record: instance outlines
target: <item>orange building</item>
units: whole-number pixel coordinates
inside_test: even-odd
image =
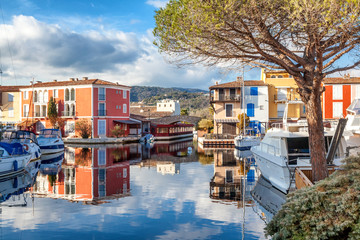
[[[26,127],[38,131],[44,128],[49,128],[53,127],[47,117],[47,110],[48,102],[52,96],[55,100],[57,105],[59,117],[63,120],[64,124],[62,131],[64,136],[74,136],[79,134],[75,132],[75,123],[80,120],[88,121],[91,126],[91,133],[92,137],[112,136],[111,131],[115,125],[120,125],[126,135],[131,134],[139,134],[137,130],[141,126],[141,121],[130,119],[129,107],[130,101],[130,91],[131,87],[111,82],[98,79],[89,79],[85,77],[82,80],[71,78],[67,81],[37,82],[27,87],[21,88],[21,116],[23,121],[27,123]],[[133,132],[131,127],[137,129]]]

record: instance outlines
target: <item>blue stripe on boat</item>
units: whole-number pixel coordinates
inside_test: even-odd
[[[40,149],[63,149],[64,148],[64,144],[60,145],[56,145],[46,146],[40,146]]]

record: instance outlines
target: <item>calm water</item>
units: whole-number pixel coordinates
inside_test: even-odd
[[[64,160],[59,156],[44,157],[39,169],[34,162],[29,172],[10,179],[4,179],[0,182],[1,198],[1,217],[0,239],[158,239],[265,239],[263,229],[271,214],[252,198],[250,192],[260,186],[257,182],[258,173],[251,158],[244,161],[240,158],[246,153],[227,150],[202,151],[197,149],[191,140],[186,142],[167,144],[155,144],[151,146],[143,146],[139,144],[93,148],[67,147]],[[256,194],[261,194],[265,191],[261,189]]]

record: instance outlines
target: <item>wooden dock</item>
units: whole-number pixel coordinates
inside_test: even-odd
[[[311,167],[299,167],[295,169],[295,181],[296,189],[300,189],[304,187],[306,187],[313,186],[314,184],[312,180],[312,171]],[[330,166],[328,167],[329,175],[336,171],[336,167],[334,166]]]
[[[198,138],[198,142],[202,145],[203,148],[233,148],[235,147],[233,139],[214,139]]]

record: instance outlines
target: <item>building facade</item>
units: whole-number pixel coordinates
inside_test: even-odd
[[[20,92],[20,88],[24,86],[0,86],[0,121],[3,125],[7,127],[14,128],[16,125],[21,123],[22,117],[21,119],[20,103],[21,99],[20,97],[21,93]]]
[[[157,103],[157,112],[170,112],[174,113],[171,115],[180,115],[181,111],[180,108],[180,104],[178,100],[175,100],[165,99],[158,102]]]
[[[347,109],[354,100],[360,98],[360,78],[354,77],[350,77],[350,75],[345,75],[344,77],[334,78],[324,78],[324,84],[325,90],[323,94],[322,102],[323,110],[323,119],[337,119],[341,117],[346,117],[347,113],[346,109]]]
[[[118,124],[124,131],[126,135],[130,133],[129,125],[134,124],[141,124],[140,121],[130,119],[129,107],[130,101],[130,87],[98,79],[92,79],[84,78],[81,80],[72,78],[68,81],[37,82],[27,87],[21,88],[21,115],[22,121],[31,123],[25,127],[32,127],[36,131],[46,128],[52,127],[47,117],[47,106],[51,96],[55,99],[57,106],[59,117],[64,120],[63,136],[76,136],[75,127],[76,122],[82,120],[91,124],[91,133],[92,137],[108,137],[112,136],[111,130]]]
[[[214,134],[225,134],[236,135],[240,133],[237,124],[239,122],[239,115],[245,112],[250,119],[251,123],[258,123],[252,126],[256,126],[262,133],[265,129],[265,125],[269,120],[268,97],[268,86],[262,81],[243,81],[239,79],[235,81],[222,84],[217,84],[210,87],[210,104],[214,112]],[[243,85],[245,94],[244,101],[244,105],[243,102]]]
[[[268,85],[268,93],[269,99],[268,103],[269,109],[269,117],[270,121],[274,121],[281,120],[285,114],[286,108],[286,104],[288,105],[287,110],[287,117],[296,119],[305,118],[305,107],[297,91],[297,85],[295,81],[292,76],[285,71],[269,71],[262,69],[262,81]]]

